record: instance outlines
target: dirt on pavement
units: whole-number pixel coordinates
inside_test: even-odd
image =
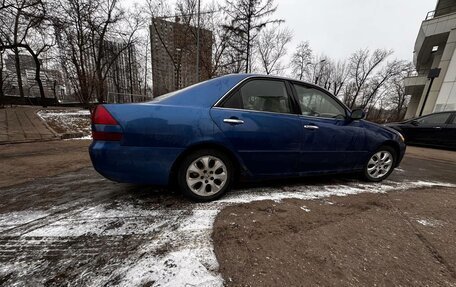
[[[320,200],[306,201],[289,199],[279,203],[270,201],[264,201],[228,207],[218,214],[214,225],[213,236],[215,251],[220,266],[220,270],[228,286],[432,286],[456,286],[456,280],[456,230],[456,190],[452,188],[436,188],[383,194],[363,194],[347,197],[334,197]]]
[[[37,178],[46,177],[50,177],[55,175],[77,170],[91,165],[88,149],[91,142],[90,140],[72,140],[60,141],[55,141],[28,143],[2,145],[0,148],[0,156],[1,160],[0,169],[0,187],[4,187],[31,181]]]

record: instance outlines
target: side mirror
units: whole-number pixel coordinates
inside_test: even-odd
[[[418,126],[419,124],[420,123],[416,120],[412,120],[410,123],[414,126]]]
[[[355,120],[360,120],[364,118],[365,116],[365,112],[361,109],[357,109],[353,110],[350,116],[350,119]]]

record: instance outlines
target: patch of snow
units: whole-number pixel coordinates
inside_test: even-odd
[[[82,137],[79,137],[67,139],[65,140],[92,140],[92,135],[90,134]]]
[[[424,226],[433,227],[435,227],[443,225],[441,221],[433,219],[420,219],[415,221],[419,222],[418,223]]]
[[[303,206],[299,208],[306,212],[308,212],[312,211],[305,206]]]
[[[128,205],[122,205],[115,209],[111,209],[106,205],[99,205],[94,207],[82,209],[73,216],[71,216],[24,234],[24,236],[49,237],[65,237],[67,236],[76,237],[84,235],[100,235],[114,236],[140,234],[148,234],[153,233],[163,227],[168,226],[180,216],[184,212],[181,210],[172,211],[168,210],[165,212],[157,210],[146,210]]]
[[[91,128],[90,123],[90,111],[86,110],[41,110],[36,114],[53,127],[57,125],[60,130],[63,130],[68,133],[82,133],[86,135],[90,135]]]
[[[2,231],[21,225],[43,218],[49,215],[49,213],[45,211],[37,210],[27,210],[23,211],[19,211],[0,214],[0,231]]]
[[[391,191],[405,190],[409,189],[418,188],[438,186],[443,187],[455,187],[455,185],[448,183],[425,181],[413,181],[395,182],[387,180],[381,183],[356,183],[354,182],[350,185],[346,184],[334,185],[322,185],[300,186],[285,186],[279,191],[269,188],[262,188],[245,190],[241,190],[235,193],[233,192],[227,195],[218,201],[220,203],[248,203],[253,201],[270,200],[278,202],[284,199],[293,199],[310,200],[333,196],[344,196],[362,193],[385,193]]]

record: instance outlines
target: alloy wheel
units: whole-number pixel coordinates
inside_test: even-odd
[[[381,178],[387,174],[388,174],[391,169],[393,165],[393,155],[388,151],[383,150],[376,153],[371,157],[367,165],[367,172],[369,176],[375,179],[377,179]]]
[[[228,175],[226,166],[222,160],[214,156],[205,155],[198,158],[191,163],[188,167],[186,173],[186,182],[189,189],[194,193],[200,196],[211,196],[219,192],[225,185],[227,181]]]

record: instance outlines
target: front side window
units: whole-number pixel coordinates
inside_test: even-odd
[[[346,112],[343,106],[342,106],[335,100],[331,97],[325,93],[316,89],[303,86],[299,85],[294,85],[296,90],[302,114],[306,116],[313,116],[318,117],[329,118],[344,119],[346,116]]]
[[[441,114],[437,114],[431,115],[421,118],[417,120],[420,124],[445,124],[450,114],[448,113],[443,113]]]
[[[223,107],[241,109],[280,113],[292,113],[292,107],[291,100],[286,89],[285,83],[281,81],[265,80],[252,80],[246,83],[223,104]]]

